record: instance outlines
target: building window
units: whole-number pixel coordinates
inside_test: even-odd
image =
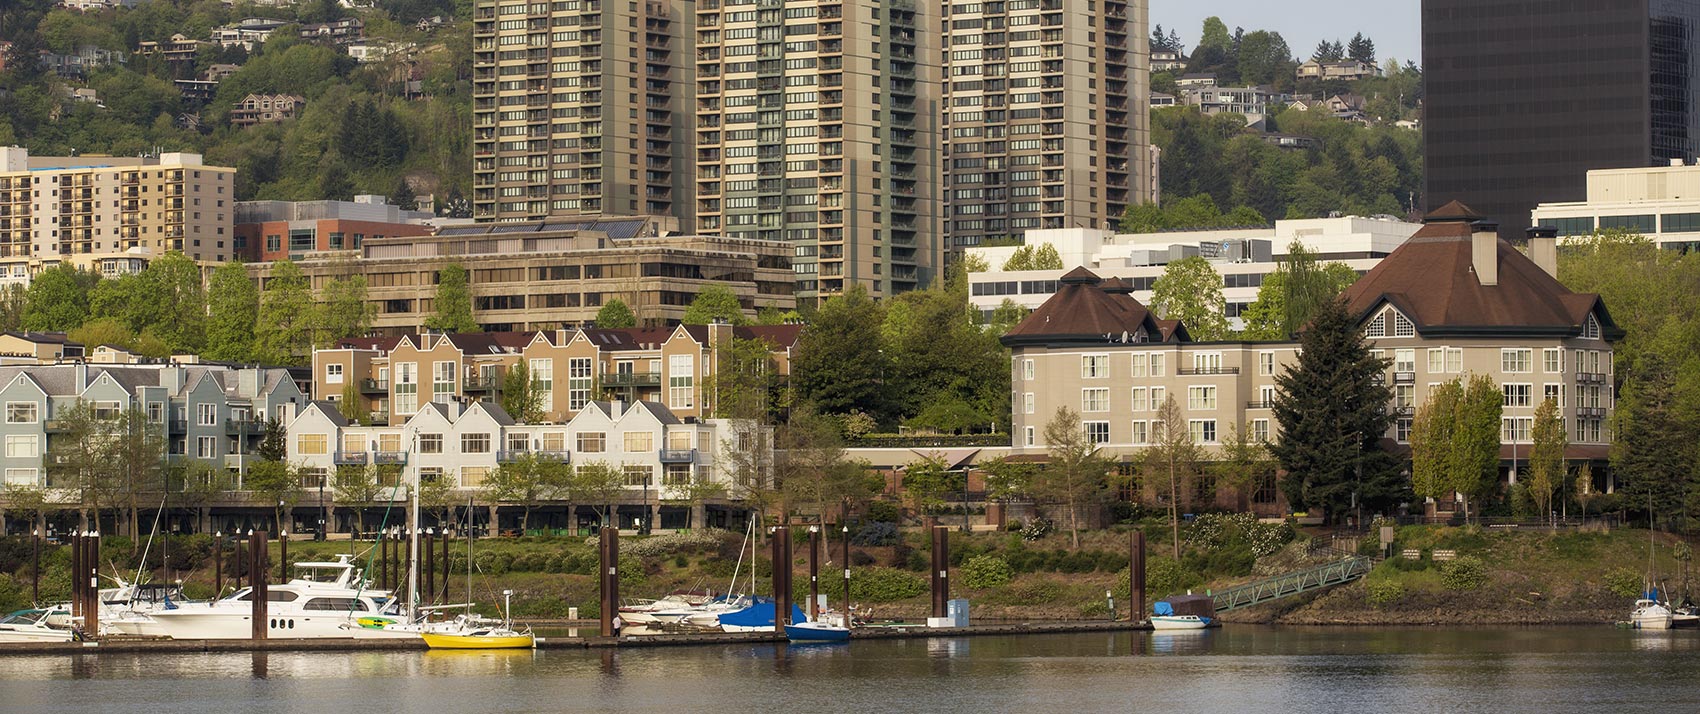
[[[1217,410],[1217,388],[1213,386],[1189,386],[1188,391],[1188,410]]]
[[[482,454],[489,453],[491,449],[491,435],[487,433],[469,433],[461,435],[461,454]]]
[[[1414,326],[1412,322],[1399,312],[1395,311],[1391,313],[1393,325],[1393,337],[1411,337],[1415,335]]]
[[[654,435],[650,432],[624,432],[624,452],[629,453],[646,453],[654,450]]]
[[[92,412],[93,417],[98,420],[109,420],[116,419],[121,415],[123,406],[120,402],[112,401],[97,401],[93,403]]]
[[[1400,384],[1395,386],[1394,394],[1395,398],[1395,407],[1399,409],[1409,409],[1414,408],[1414,385],[1408,384]]]
[[[418,411],[418,404],[417,363],[400,363],[395,366],[396,372],[394,406],[396,415],[410,415]]]
[[[1022,370],[1023,380],[1033,380],[1035,377],[1035,363],[1033,359],[1024,359],[1022,362]]]
[[[1365,336],[1371,338],[1381,338],[1386,336],[1385,318],[1386,314],[1378,315],[1369,322],[1365,329]]]
[[[1081,365],[1081,378],[1088,379],[1104,378],[1108,376],[1109,355],[1083,355]]]
[[[582,409],[589,399],[592,378],[591,369],[591,359],[587,358],[569,359],[570,378],[569,383],[569,409],[576,411]],[[546,414],[553,411],[553,359],[545,358],[529,359],[529,375],[539,399],[539,411]],[[577,370],[582,366],[583,372],[582,379],[577,376]],[[572,391],[576,389],[581,391],[576,395]]]
[[[1109,388],[1088,388],[1082,390],[1082,412],[1109,412]]]
[[[1543,389],[1543,401],[1553,401],[1556,406],[1561,409],[1565,406],[1563,395],[1563,385],[1556,383],[1546,383]]]
[[[1393,368],[1395,372],[1408,373],[1415,373],[1415,349],[1396,349]]]
[[[1252,440],[1257,443],[1268,443],[1269,439],[1269,419],[1255,419],[1252,423]]]
[[[1162,377],[1166,376],[1166,354],[1153,354],[1149,355],[1149,377]]]
[[[1275,363],[1275,354],[1272,352],[1262,352],[1258,354],[1259,375],[1264,376],[1270,376],[1274,375]]]
[[[197,438],[197,457],[201,459],[210,459],[218,457],[217,446],[218,438],[211,436],[202,436]]]
[[[602,432],[582,432],[577,435],[576,443],[577,451],[584,453],[603,453],[606,448],[606,435]]]
[[[1413,423],[1413,419],[1407,418],[1400,418],[1396,420],[1395,431],[1395,437],[1397,442],[1402,443],[1408,443],[1410,439],[1410,435]]]
[[[197,405],[197,425],[202,426],[217,426],[217,404],[202,403]]]
[[[39,452],[38,435],[6,435],[5,440],[5,457],[10,458],[39,458]]]
[[[443,435],[440,433],[422,433],[418,435],[418,447],[419,453],[426,454],[439,454],[443,453]]]
[[[645,464],[625,464],[622,468],[625,478],[625,485],[635,487],[641,487],[650,485],[653,474],[653,467]]]
[[[300,434],[297,439],[297,452],[304,455],[320,455],[328,453],[328,438],[326,434]]]
[[[453,401],[456,391],[456,381],[457,363],[453,361],[439,361],[433,363],[433,378],[432,401],[445,403]]]
[[[474,488],[482,486],[488,475],[489,467],[465,466],[460,469],[460,485],[464,488]]]
[[[1507,383],[1502,385],[1503,400],[1502,407],[1532,407],[1532,384],[1517,384]]]
[[[669,407],[676,409],[692,409],[694,400],[694,360],[692,356],[688,355],[669,355],[668,363]]]
[[[1601,338],[1601,331],[1599,321],[1590,313],[1585,322],[1582,337],[1585,339],[1597,340]]]
[[[30,488],[39,485],[39,469],[33,468],[6,468],[4,477],[6,486]]]
[[[1193,369],[1196,374],[1216,374],[1221,372],[1221,354],[1213,352],[1211,353],[1195,353],[1193,356]]]
[[[1023,414],[1035,414],[1035,394],[1031,392],[1023,393]]]
[[[1131,376],[1138,378],[1147,376],[1149,368],[1149,363],[1148,356],[1144,354],[1132,354],[1132,359]]]
[[[1147,443],[1148,437],[1148,425],[1146,421],[1135,421],[1131,422],[1130,444],[1143,444]]]
[[[6,402],[6,423],[34,423],[38,422],[39,406],[37,402]]]
[[[325,370],[325,380],[327,384],[342,384],[344,376],[344,365],[340,364],[327,364]]]
[[[1525,373],[1531,371],[1532,365],[1532,348],[1507,348],[1502,350],[1502,371],[1506,373]]]
[[[1547,348],[1543,350],[1543,365],[1545,373],[1554,374],[1563,372],[1563,352],[1562,348]]]
[[[1208,444],[1217,443],[1217,429],[1216,420],[1212,419],[1189,420],[1189,429],[1193,443]]]
[[[1135,387],[1131,389],[1130,405],[1129,407],[1130,411],[1146,411],[1148,408],[1147,396],[1148,392],[1146,388],[1142,387]]]
[[[1107,444],[1110,440],[1109,431],[1109,423],[1100,421],[1083,422],[1084,431],[1089,442],[1095,445]]]
[[[1503,417],[1502,422],[1502,442],[1519,443],[1529,441],[1532,424],[1532,417]]]
[[[1035,427],[1032,426],[1024,427],[1024,441],[1026,446],[1035,446]]]

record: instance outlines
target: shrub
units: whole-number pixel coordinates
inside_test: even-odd
[[[645,565],[641,560],[634,558],[622,558],[619,563],[617,572],[622,589],[631,588],[641,585],[645,579]]]
[[[681,569],[689,567],[690,561],[686,555],[681,554],[674,557],[674,566]]]
[[[621,556],[652,557],[661,557],[683,552],[700,551],[718,547],[723,542],[732,539],[727,531],[715,529],[704,529],[691,531],[668,533],[635,539],[623,539],[620,543]]]
[[[1063,594],[1063,589],[1061,585],[1049,579],[1029,579],[1011,584],[998,599],[1010,605],[1025,606],[1053,605]]]
[[[1272,555],[1294,540],[1297,535],[1296,531],[1290,523],[1281,522],[1279,523],[1253,523],[1246,532],[1252,554],[1257,557],[1264,557]]]
[[[886,602],[907,599],[927,592],[927,582],[920,577],[911,573],[891,568],[874,567],[852,573],[851,594],[853,598],[868,602]]]
[[[1378,608],[1397,601],[1405,596],[1405,588],[1398,580],[1385,578],[1366,580],[1366,598],[1369,604]]]
[[[1184,588],[1191,578],[1191,574],[1177,561],[1164,557],[1155,557],[1148,561],[1146,571],[1146,589],[1148,598],[1154,598],[1177,592]]]
[[[869,503],[866,510],[868,521],[894,523],[900,518],[900,510],[897,504],[881,500],[876,500]]]
[[[999,557],[990,555],[979,555],[969,560],[961,567],[960,576],[964,585],[973,589],[988,589],[1004,586],[1013,576],[1013,570],[1008,562]]]
[[[1485,564],[1480,558],[1473,556],[1463,556],[1449,562],[1441,569],[1442,584],[1450,590],[1473,590],[1479,588],[1487,582],[1487,570]]]
[[[895,524],[891,522],[881,521],[876,521],[863,525],[852,537],[852,545],[867,547],[877,547],[894,545],[900,538],[900,534]]]
[[[1041,539],[1052,532],[1053,528],[1053,524],[1049,519],[1041,518],[1036,518],[1027,522],[1022,528],[1020,532],[1023,540],[1028,541],[1036,541]]]
[[[1610,593],[1623,597],[1638,597],[1642,592],[1643,583],[1640,575],[1628,568],[1621,568],[1608,572],[1604,577],[1605,585]]]

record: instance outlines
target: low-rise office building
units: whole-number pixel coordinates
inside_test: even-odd
[[[1534,237],[1528,257],[1495,236],[1496,227],[1455,203],[1429,215],[1424,226],[1350,288],[1344,297],[1375,352],[1391,361],[1385,382],[1392,387],[1396,421],[1383,440],[1391,449],[1405,449],[1416,409],[1440,383],[1477,374],[1490,376],[1504,392],[1501,456],[1508,468],[1531,452],[1534,409],[1547,398],[1557,400],[1569,436],[1566,459],[1605,464],[1611,441],[1613,342],[1622,337],[1597,295],[1572,293],[1556,280],[1556,238]],[[1002,339],[1012,350],[1014,453],[1044,454],[1044,427],[1060,405],[1079,412],[1088,437],[1112,456],[1132,462],[1154,441],[1158,410],[1171,397],[1180,405],[1194,442],[1214,454],[1235,431],[1261,441],[1279,437],[1273,413],[1277,376],[1297,361],[1298,342],[1195,342],[1180,324],[1156,318],[1119,279],[1106,280],[1082,267],[1063,276],[1054,295]],[[1253,488],[1252,505],[1275,509],[1279,498],[1271,471]]]
[[[435,229],[426,223],[433,217],[428,212],[407,210],[388,204],[384,196],[360,195],[353,201],[258,201],[238,202],[235,207],[235,247],[243,261],[261,262],[285,259],[303,260],[311,254],[341,251],[358,251],[368,239],[429,235]]]
[[[1669,166],[1642,168],[1592,170],[1587,172],[1585,201],[1577,202],[1541,203],[1531,211],[1532,225],[1554,227],[1562,239],[1586,236],[1598,231],[1625,231],[1646,236],[1662,247],[1686,252],[1700,248],[1700,164],[1686,164],[1680,160],[1672,160]]]

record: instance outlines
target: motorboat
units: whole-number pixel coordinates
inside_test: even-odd
[[[675,591],[660,598],[652,600],[630,600],[618,609],[623,621],[629,624],[639,625],[676,623],[688,616],[702,612],[724,598],[717,598],[711,593],[699,591]]]
[[[416,637],[419,632],[386,629],[390,625],[407,621],[385,612],[390,600],[388,592],[371,589],[349,554],[338,554],[336,562],[304,562],[295,564],[303,576],[267,588],[266,629],[269,638],[344,638],[358,635],[368,637]],[[243,588],[224,598],[204,603],[169,603],[148,611],[129,610],[104,625],[117,632],[129,635],[165,637],[176,639],[246,639],[252,636],[252,588]],[[360,632],[351,634],[350,623]]]
[[[73,630],[48,624],[50,609],[26,609],[13,612],[0,619],[0,643],[39,642],[68,642],[74,639],[75,634]]]
[[[1636,629],[1662,630],[1669,629],[1673,626],[1673,612],[1655,599],[1644,597],[1637,600],[1629,621],[1631,626]]]
[[[1200,630],[1207,628],[1210,624],[1211,619],[1193,615],[1153,615],[1150,619],[1153,629],[1157,631]]]

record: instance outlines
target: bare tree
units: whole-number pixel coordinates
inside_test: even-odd
[[[1078,414],[1064,406],[1059,408],[1045,427],[1045,437],[1051,463],[1037,475],[1033,488],[1039,496],[1067,505],[1072,548],[1079,549],[1079,512],[1082,506],[1101,503],[1107,492],[1107,475],[1111,465],[1085,433]]]
[[[1190,429],[1175,398],[1171,394],[1158,410],[1158,419],[1153,423],[1152,446],[1145,450],[1145,464],[1147,473],[1167,476],[1173,553],[1176,560],[1180,559],[1180,543],[1178,517],[1180,485],[1196,474],[1202,457],[1202,450],[1193,440]]]

